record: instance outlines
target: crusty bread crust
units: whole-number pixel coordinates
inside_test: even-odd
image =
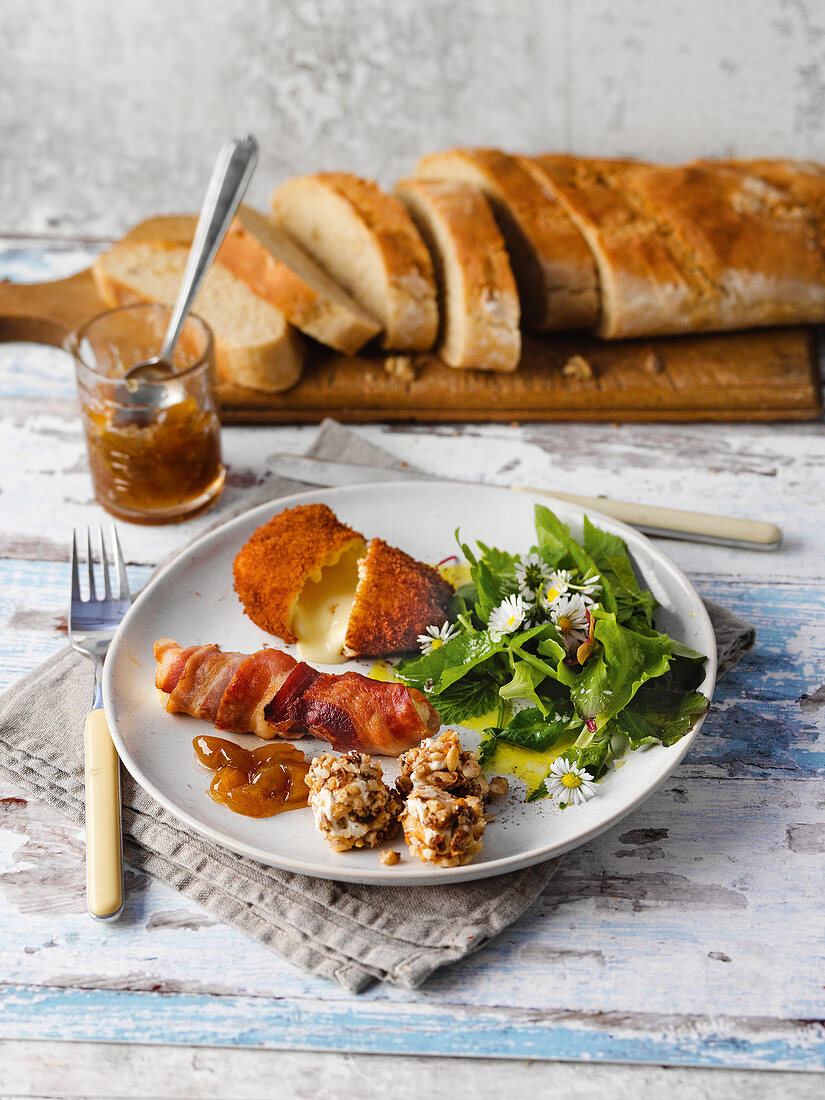
[[[745,328],[753,326],[806,323],[825,315],[825,262],[816,231],[804,209],[785,191],[748,172],[717,165],[653,166],[638,165],[622,170],[619,181],[633,201],[655,221],[684,268],[694,271],[714,288],[707,312],[702,313],[691,330]]]
[[[660,166],[631,161],[549,155],[531,158],[531,162],[568,209],[593,250],[599,272],[602,300],[600,335],[610,337],[668,334],[811,322],[825,318],[825,264],[814,218],[803,204],[801,191],[795,196],[748,170],[748,161],[736,167],[704,162],[681,166]]]
[[[365,540],[361,534],[340,522],[325,504],[308,504],[285,510],[257,529],[237,554],[233,566],[234,586],[247,615],[257,626],[289,643],[295,643],[299,640],[290,627],[293,606],[308,578],[317,579],[330,560],[350,549],[365,549]]]
[[[539,331],[595,327],[599,308],[597,272],[590,249],[565,208],[522,159],[494,149],[460,148],[422,157],[415,170],[416,177],[464,180],[478,187],[490,203],[505,241],[518,287],[525,326]]]
[[[229,229],[216,257],[217,261],[242,280],[260,297],[280,310],[291,324],[323,344],[349,355],[354,354],[381,331],[381,325],[369,315],[341,288],[334,284],[298,243],[292,240],[267,217],[248,207],[241,206]]]
[[[605,173],[606,162],[563,156],[548,155],[530,158],[549,187],[565,205],[590,246],[598,268],[601,299],[599,334],[605,337],[620,337],[647,333],[683,331],[686,315],[698,294],[650,218],[644,216],[612,183]]]
[[[415,178],[398,182],[396,193],[410,213],[430,251],[436,272],[442,321],[438,351],[439,357],[451,367],[511,371],[518,366],[521,348],[519,327],[520,311],[518,293],[503,240],[488,203],[480,191],[464,181]]]
[[[382,343],[385,348],[423,351],[431,348],[437,335],[438,321],[434,275],[427,249],[403,206],[393,197],[384,193],[374,182],[346,173],[319,173],[289,180],[276,190],[271,200],[274,218],[306,251],[370,313],[376,316],[384,328]],[[322,230],[316,227],[306,230],[304,219],[320,201],[334,212]],[[377,284],[366,289],[360,283],[360,263],[368,255],[378,276]],[[344,228],[358,241],[356,249],[342,248],[335,239]]]
[[[195,312],[202,316],[213,331],[216,369],[219,382],[272,393],[288,389],[300,379],[303,369],[304,347],[301,336],[271,304],[259,300],[247,284],[222,267],[215,266],[208,274],[195,306]],[[98,257],[92,267],[93,279],[101,298],[110,305],[117,306],[139,301],[173,303],[184,270],[197,218],[187,216],[169,216],[150,219],[131,230],[120,243]],[[242,324],[244,308],[256,318],[254,338],[244,333]],[[164,268],[162,281],[153,275],[153,264]],[[234,316],[227,304],[230,300],[240,304]]]
[[[454,589],[433,567],[418,561],[402,551],[374,537],[369,543],[366,556],[359,561],[359,580],[346,634],[344,649],[345,655],[382,656],[412,651],[418,647],[417,636],[425,632],[429,625],[441,627],[447,620]]]

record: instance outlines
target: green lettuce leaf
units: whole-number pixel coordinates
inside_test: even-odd
[[[615,613],[617,609],[616,602],[607,579],[602,574],[595,561],[572,537],[568,528],[548,509],[541,505],[535,505],[535,521],[540,550],[547,559],[557,566],[579,570],[583,576],[589,576],[598,580],[602,587],[600,602],[607,610]]]
[[[491,759],[499,742],[504,741],[535,752],[542,752],[550,750],[560,741],[570,736],[570,722],[572,713],[568,705],[567,710],[545,716],[538,708],[528,708],[515,715],[507,726],[485,730],[485,735],[479,749],[479,755],[482,763]]]
[[[499,696],[500,682],[491,675],[483,673],[461,679],[441,691],[436,695],[430,694],[428,697],[438,711],[443,724],[460,724],[488,713],[498,706],[503,707]]]
[[[577,712],[584,720],[594,720],[597,729],[601,729],[611,718],[625,707],[644,683],[667,672],[672,648],[672,641],[665,634],[643,634],[618,624],[616,615],[595,607],[591,613],[596,624],[594,630],[596,640],[600,643],[599,648],[579,672],[560,661],[557,672],[559,680],[568,686]]]
[[[504,645],[492,641],[487,631],[469,630],[427,654],[402,660],[396,668],[396,674],[403,683],[422,690],[429,680],[436,690],[466,676],[477,666],[502,651]]]
[[[613,734],[624,734],[631,749],[635,749],[645,744],[659,743],[665,745],[670,745],[681,739],[707,710],[709,705],[707,698],[695,691],[671,695],[660,692],[645,695],[643,688],[637,695],[632,704],[613,718],[608,725]]]
[[[501,698],[506,700],[522,698],[529,699],[544,717],[548,712],[548,708],[544,701],[536,694],[536,689],[547,677],[547,673],[535,667],[526,660],[515,661],[515,669],[512,679],[507,683],[501,686],[498,693]]]
[[[652,594],[641,587],[635,574],[626,545],[619,536],[597,529],[585,515],[583,530],[583,548],[594,562],[603,579],[607,581],[616,603],[617,620],[623,625],[627,625],[634,629],[652,628],[654,612],[658,604]]]

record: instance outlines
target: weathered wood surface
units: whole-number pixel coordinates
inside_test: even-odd
[[[454,1059],[396,1055],[353,1056],[329,1052],[305,1052],[127,1044],[62,1043],[57,1046],[19,1040],[1,1044],[0,1093],[5,1097],[124,1097],[124,1081],[132,1085],[128,1095],[149,1100],[258,1100],[264,1094],[305,1097],[322,1100],[356,1097],[360,1100],[385,1100],[388,1094],[401,1100],[452,1100],[469,1095],[478,1100],[500,1100],[504,1087],[513,1094],[548,1098],[562,1095],[568,1100],[591,1100],[595,1096],[618,1100],[660,1100],[666,1093],[682,1100],[706,1100],[713,1095],[729,1100],[771,1100],[788,1095],[797,1100],[821,1100],[821,1081],[818,1075],[782,1072],[688,1069],[650,1065],[587,1065],[548,1061],[512,1062],[496,1067],[488,1059],[463,1058],[459,1066]]]
[[[465,1055],[817,1070],[825,1064],[821,891],[825,864],[825,654],[823,565],[825,428],[816,422],[803,426],[526,426],[363,428],[363,434],[426,470],[503,483],[541,484],[775,519],[786,528],[786,548],[771,556],[673,542],[668,549],[707,595],[753,619],[760,631],[758,647],[722,684],[699,742],[668,784],[615,829],[571,854],[534,910],[483,951],[439,975],[420,992],[378,988],[359,998],[302,974],[151,879],[130,872],[127,912],[115,926],[96,926],[84,913],[82,835],[53,812],[4,783],[0,792],[1,1035],[21,1043],[45,1039],[216,1045],[434,1055]],[[73,523],[98,522],[104,517],[91,498],[68,361],[58,352],[16,347],[0,352],[0,685],[5,686],[65,642],[68,531]],[[223,435],[232,475],[223,510],[261,480],[269,452],[307,448],[313,428],[228,428]],[[134,581],[217,514],[178,528],[123,528]],[[39,257],[40,270],[81,263],[78,251]],[[497,1080],[518,1081],[519,1062],[496,1074]],[[362,1063],[346,1062],[355,1082]],[[617,1095],[632,1079],[615,1077]]]

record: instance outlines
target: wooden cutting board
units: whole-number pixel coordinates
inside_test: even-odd
[[[285,393],[272,395],[227,385],[219,389],[224,423],[315,422],[328,415],[344,421],[408,420],[443,421],[577,420],[642,421],[717,421],[814,419],[823,413],[817,334],[813,328],[796,327],[683,337],[607,342],[586,334],[526,335],[522,365],[512,374],[452,370],[431,355],[347,357],[313,346],[302,382]],[[0,283],[0,341],[22,340],[61,345],[70,331],[107,306],[98,298],[89,269],[67,279],[39,284]],[[581,376],[565,366],[578,355],[590,366],[592,377]]]

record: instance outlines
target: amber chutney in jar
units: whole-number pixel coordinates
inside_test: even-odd
[[[129,368],[156,355],[169,319],[169,307],[151,304],[137,304],[106,311],[91,320],[70,337],[69,346],[74,358],[91,475],[96,499],[111,514],[134,523],[155,524],[181,521],[209,507],[221,493],[225,478],[220,441],[220,422],[214,395],[214,365],[212,333],[203,321],[192,314],[187,321],[173,358],[174,375],[160,380],[124,380]]]

